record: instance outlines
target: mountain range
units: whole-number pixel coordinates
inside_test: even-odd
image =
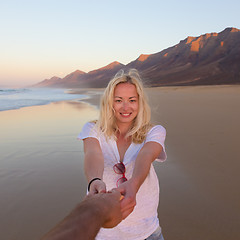
[[[105,87],[111,78],[115,75],[118,70],[134,68],[138,70],[143,77],[146,86],[176,86],[199,85],[240,84],[240,30],[236,28],[227,28],[219,33],[209,33],[196,37],[188,37],[175,45],[157,53],[146,55],[142,54],[135,60],[125,65],[116,61],[106,66],[96,70],[91,71],[87,73],[77,70],[71,73],[64,78],[54,77],[44,80],[33,87],[83,88],[88,87]]]

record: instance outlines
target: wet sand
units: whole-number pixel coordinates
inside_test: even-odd
[[[210,86],[208,87],[172,87],[147,89],[152,110],[152,119],[154,123],[162,124],[167,130],[166,146],[168,159],[165,163],[154,164],[160,180],[161,193],[159,210],[160,220],[165,240],[197,240],[203,239],[234,240],[240,237],[238,229],[240,225],[240,195],[239,186],[240,178],[239,173],[240,165],[239,160],[240,110],[240,86]],[[97,118],[100,90],[85,90],[80,90],[89,93],[91,97],[83,102],[73,101],[54,103],[48,105],[23,108],[18,110],[0,112],[0,125],[1,129],[0,150],[0,232],[1,239],[8,240],[37,240],[67,214],[85,194],[86,188],[86,182],[83,172],[83,151],[81,141],[76,140],[77,135],[84,123]],[[99,93],[94,96],[93,91]]]
[[[60,102],[42,106],[27,107],[17,110],[13,110],[0,112],[1,137],[0,144],[0,239],[9,240],[33,240],[38,239],[64,217],[82,198],[86,193],[86,183],[83,171],[83,157],[82,143],[77,140],[77,136],[85,122],[97,118],[98,112],[96,108],[88,104],[79,102]]]
[[[164,234],[167,240],[179,239],[177,240],[224,239],[232,240],[240,238],[239,228],[240,224],[240,193],[239,189],[240,177],[239,173],[240,165],[239,157],[240,115],[240,86],[211,86],[207,87],[191,87],[164,89],[152,89],[150,92],[150,97],[153,108],[153,118],[156,122],[160,121],[167,129],[167,137],[166,141],[168,156],[168,161],[161,165],[157,165],[157,171],[159,175],[161,188],[160,219]]]

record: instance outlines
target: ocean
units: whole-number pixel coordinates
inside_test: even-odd
[[[0,89],[0,111],[5,111],[7,110],[18,109],[23,107],[27,107],[37,105],[45,105],[54,102],[66,100],[82,99],[87,97],[87,96],[79,94],[70,94],[66,92],[69,92],[65,89],[55,89],[43,88],[39,89],[35,88],[24,88],[20,89]]]

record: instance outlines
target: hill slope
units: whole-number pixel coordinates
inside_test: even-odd
[[[144,76],[148,80],[148,84],[153,86],[170,85],[198,85],[221,84],[231,84],[240,83],[240,30],[232,28],[228,28],[219,33],[214,33],[202,35],[198,37],[189,37],[174,46],[155,54],[149,55],[144,59],[142,55],[136,60],[127,65],[128,68],[137,68]]]

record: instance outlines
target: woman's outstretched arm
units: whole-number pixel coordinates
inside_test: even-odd
[[[96,178],[102,179],[103,175],[104,165],[104,160],[101,148],[98,140],[90,137],[83,140],[84,146],[84,151],[85,155],[84,160],[84,167],[85,173],[88,183],[92,180]],[[89,191],[90,194],[93,194],[102,192],[106,192],[106,187],[105,183],[101,180],[96,180],[91,183]]]
[[[120,185],[118,189],[124,197],[124,198],[121,203],[121,207],[123,216],[123,219],[127,217],[133,210],[136,204],[136,195],[140,187],[146,178],[150,170],[151,164],[160,154],[162,150],[162,146],[158,143],[154,142],[147,142],[142,148],[139,153],[136,160],[135,165],[132,176],[129,180]]]

